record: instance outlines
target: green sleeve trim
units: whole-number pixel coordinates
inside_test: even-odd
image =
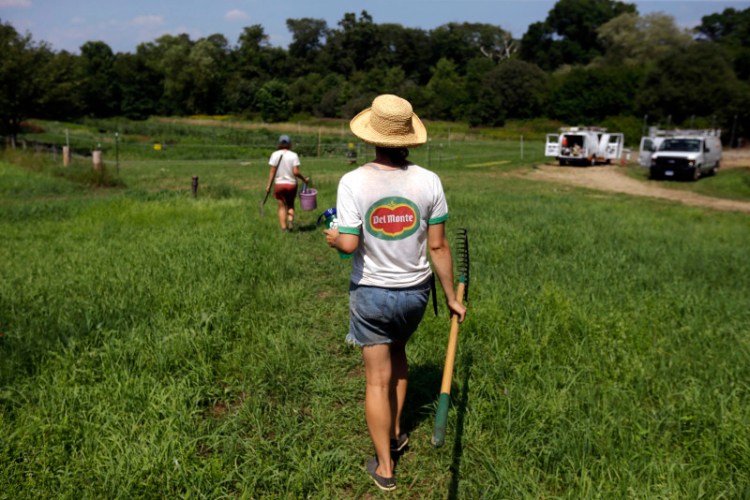
[[[448,215],[446,212],[446,214],[440,217],[433,218],[428,220],[428,225],[433,225],[443,223],[448,219]]]
[[[337,228],[339,231],[339,233],[346,234],[359,235],[360,233],[360,229],[355,227],[354,228],[350,227],[344,227],[340,226]]]

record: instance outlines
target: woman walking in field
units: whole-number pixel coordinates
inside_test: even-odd
[[[274,186],[274,196],[278,203],[278,216],[281,230],[285,232],[293,229],[295,212],[294,203],[297,192],[297,178],[305,183],[309,183],[309,177],[304,177],[300,172],[300,158],[291,148],[291,141],[288,135],[280,135],[278,143],[278,148],[271,156],[269,160],[270,169],[266,192],[270,192],[272,185]]]
[[[409,441],[400,421],[406,396],[408,369],[405,346],[422,319],[429,297],[432,279],[428,253],[443,289],[448,309],[463,321],[466,309],[457,299],[453,286],[452,258],[445,231],[448,208],[440,179],[436,174],[408,161],[409,148],[426,143],[426,129],[408,101],[394,95],[381,95],[374,100],[371,107],[358,114],[350,123],[351,131],[362,140],[376,147],[374,160],[343,176],[339,184],[337,197],[338,227],[325,231],[327,244],[343,252],[354,255],[350,287],[350,328],[346,340],[362,348],[366,380],[365,417],[376,455],[366,465],[367,471],[380,489],[388,491],[396,488],[392,453],[399,453]]]

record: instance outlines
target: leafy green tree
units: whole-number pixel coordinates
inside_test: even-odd
[[[9,24],[0,23],[0,92],[0,134],[7,134],[14,138],[20,130],[21,121],[29,117],[43,115],[45,111],[42,106],[44,96],[49,87],[49,81],[45,73],[48,64],[52,58],[52,53],[45,44],[37,44],[32,41],[31,35],[27,34],[22,36]]]
[[[260,79],[264,81],[270,79],[273,73],[283,67],[279,64],[275,65],[271,55],[272,51],[266,34],[262,25],[253,25],[244,28],[238,39],[238,44],[234,52],[234,68],[240,73],[242,77],[249,80]]]
[[[483,88],[490,89],[501,97],[504,114],[509,118],[525,119],[536,117],[543,113],[543,108],[546,97],[548,82],[548,76],[536,65],[517,59],[512,59],[499,63],[485,78]]]
[[[91,116],[108,117],[119,113],[119,106],[115,99],[116,91],[116,85],[114,71],[115,56],[111,48],[105,42],[97,41],[91,41],[83,44],[80,48],[81,83],[80,81],[82,99],[85,106],[85,112]]]
[[[703,38],[711,41],[729,45],[746,46],[750,46],[750,8],[740,11],[733,8],[727,8],[722,12],[704,16],[700,25],[696,28],[696,32]]]
[[[647,65],[652,63],[665,54],[676,48],[682,48],[694,42],[689,30],[679,28],[674,22],[674,18],[662,13],[653,13],[641,17],[634,13],[625,13],[607,22],[598,28],[599,40],[605,52],[601,59],[602,63],[609,64]]]
[[[484,57],[476,57],[467,63],[464,87],[466,92],[468,104],[466,108],[464,117],[472,126],[485,125],[489,123],[483,117],[483,108],[487,106],[484,97],[487,97],[487,92],[484,88],[486,76],[497,66],[491,59]]]
[[[316,91],[319,83],[323,76],[319,73],[313,72],[297,78],[289,84],[289,95],[294,96],[291,103],[292,109],[292,113],[307,113],[312,114],[314,106],[320,98]]]
[[[38,109],[36,117],[57,120],[69,120],[77,118],[85,114],[85,106],[79,90],[80,86],[78,77],[79,59],[65,50],[58,53],[50,53],[50,57],[46,61],[40,75],[41,85],[44,90],[39,96]],[[116,109],[119,104],[115,95],[113,104]]]
[[[681,49],[676,49],[662,56],[646,78],[638,102],[641,112],[655,118],[665,120],[670,116],[673,123],[681,122],[692,116],[732,115],[736,113],[735,103],[743,100],[743,96],[747,91],[747,86],[741,84],[732,69],[727,51],[718,44],[706,43],[697,43]]]
[[[292,66],[296,75],[306,74],[315,67],[329,32],[328,26],[325,20],[309,18],[304,18],[300,19],[287,19],[286,24],[288,29],[292,35],[292,41],[289,45],[288,50]]]
[[[350,86],[346,79],[342,76],[334,73],[330,73],[318,81],[315,90],[315,94],[320,96],[313,105],[312,110],[316,116],[329,117],[335,117],[342,116],[342,109],[345,103],[350,99],[352,94]]]
[[[467,87],[471,94],[470,104],[467,109],[466,120],[472,125],[501,126],[507,118],[532,118],[542,112],[547,82],[547,75],[535,65],[516,59],[509,59],[496,64],[486,59],[478,59],[470,62],[467,80],[475,82]]]
[[[406,80],[406,75],[404,70],[399,66],[394,66],[388,68],[383,76],[383,79],[380,93],[387,93],[399,95],[402,93],[402,88]]]
[[[246,116],[250,116],[255,111],[255,97],[261,85],[258,80],[249,80],[244,78],[237,72],[232,72],[228,77],[224,91],[224,96],[227,112],[234,113]]]
[[[142,59],[149,71],[159,75],[161,91],[158,99],[156,113],[170,115],[181,115],[186,114],[186,103],[191,83],[189,75],[184,70],[184,62],[188,59],[192,45],[190,38],[186,33],[177,36],[169,35],[164,35],[151,42],[140,44],[137,49],[138,54]]]
[[[163,50],[160,63],[164,74],[164,89],[161,101],[161,108],[171,115],[183,115],[189,112],[186,105],[192,84],[190,75],[185,69],[185,63],[189,58],[193,43],[187,34],[182,34],[177,36],[169,35],[164,35],[156,40]]]
[[[191,82],[187,93],[186,110],[193,114],[213,114],[222,109],[223,99],[223,91],[226,78],[225,70],[227,59],[227,40],[220,35],[199,40],[191,47],[189,55],[185,63],[184,71]]]
[[[286,83],[293,73],[289,66],[290,59],[286,50],[270,46],[268,37],[261,25],[253,25],[244,28],[238,39],[238,43],[231,56],[229,65],[232,69],[232,74],[228,77],[231,91],[227,101],[237,103],[246,114],[260,111],[257,93],[266,83],[275,78]]]
[[[750,81],[750,8],[740,11],[728,7],[721,13],[717,13],[702,17],[702,23],[695,30],[702,39],[717,43],[727,48],[732,57],[734,70],[740,79]]]
[[[259,90],[256,97],[257,101],[257,106],[263,120],[271,123],[287,121],[291,115],[291,105],[288,92],[288,85],[279,80],[273,80],[267,81]]]
[[[459,72],[464,72],[469,61],[478,57],[486,57],[492,60],[497,61],[507,57],[508,46],[510,34],[498,26],[484,23],[448,23],[433,30],[431,34],[432,49],[434,60],[445,59],[450,59],[456,64]]]
[[[563,59],[559,44],[557,44],[553,33],[546,22],[537,22],[530,24],[522,38],[519,54],[522,59],[529,62],[534,63],[546,70],[551,70],[559,66]]]
[[[426,88],[431,100],[428,110],[428,117],[435,119],[453,120],[461,117],[468,98],[466,91],[464,78],[459,75],[456,64],[449,59],[445,58],[439,60],[433,72],[433,74]]]
[[[472,99],[465,109],[465,118],[469,125],[473,127],[480,126],[488,126],[492,127],[504,125],[506,117],[502,95],[494,90],[491,86],[480,86],[475,99]],[[496,73],[490,72],[485,75],[484,81],[488,82],[490,85],[496,82]]]
[[[342,19],[338,24],[340,28],[329,31],[328,42],[325,47],[324,59],[329,69],[340,74],[349,75],[357,71],[366,71],[374,67],[377,63],[379,54],[383,47],[378,28],[367,11],[363,10],[358,19],[354,13],[345,13]]]
[[[379,29],[379,35],[382,42],[382,49],[378,54],[376,67],[386,67],[390,68],[399,67],[403,69],[405,78],[423,85],[427,83],[431,75],[431,61],[435,60],[433,56],[429,33],[423,30],[415,28],[406,28],[398,24],[380,24]]]
[[[522,38],[521,56],[524,60],[535,63],[544,69],[551,70],[565,64],[586,64],[603,52],[598,38],[597,29],[610,20],[624,13],[637,12],[634,5],[612,0],[558,0],[543,23],[533,23]]]
[[[623,114],[631,114],[635,107],[636,94],[641,85],[643,76],[641,68],[616,67],[594,68],[578,68],[555,76],[546,106],[548,117],[561,120],[567,123],[585,125],[598,125],[605,117]]]
[[[135,54],[123,53],[117,53],[113,68],[116,81],[116,93],[118,97],[120,112],[126,117],[132,119],[143,119],[158,112],[158,106],[163,90],[163,74],[158,69],[158,63],[149,63],[147,46],[142,44],[137,47]]]

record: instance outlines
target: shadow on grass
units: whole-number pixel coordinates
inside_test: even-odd
[[[453,449],[453,457],[450,469],[451,471],[451,481],[448,498],[453,499],[458,498],[458,488],[460,476],[460,466],[463,450],[462,438],[469,391],[469,383],[473,361],[473,357],[470,351],[465,353],[462,361],[463,371],[463,382],[457,406],[456,434]]]
[[[308,232],[320,231],[322,236],[322,234],[323,226],[318,226],[315,224],[307,224],[303,225],[296,225],[294,231],[295,232],[305,233]]]
[[[409,380],[409,397],[403,415],[405,428],[407,432],[417,427],[422,421],[434,419],[435,415],[436,401],[439,396],[442,377],[443,367],[433,364],[419,365],[410,367]],[[448,497],[450,499],[458,498],[458,489],[460,477],[460,467],[463,451],[463,442],[462,438],[470,385],[470,379],[473,362],[473,355],[469,352],[465,352],[457,366],[461,366],[463,383],[456,399],[452,399],[452,404],[456,409],[455,435],[452,452],[451,473],[451,480]],[[454,387],[451,394],[456,394],[456,388]]]
[[[404,431],[409,432],[413,429],[417,428],[421,422],[427,419],[434,418],[435,405],[436,399],[439,394],[442,375],[442,367],[435,364],[427,364],[425,365],[411,365],[409,369],[409,384],[407,400],[402,416],[402,420],[404,427]]]

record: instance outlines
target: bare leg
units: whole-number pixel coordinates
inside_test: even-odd
[[[379,344],[362,348],[366,376],[365,414],[369,432],[374,445],[379,464],[376,470],[377,474],[388,478],[393,477],[393,465],[390,453],[390,438],[393,432],[393,415],[390,392],[392,376],[391,350],[389,344]]]
[[[392,420],[393,424],[392,435],[391,437],[397,439],[401,433],[401,417],[406,397],[408,385],[408,364],[405,349],[405,343],[398,342],[394,342],[391,346],[392,379],[391,382],[391,407],[393,414]]]
[[[286,204],[283,200],[277,199],[278,205],[278,216],[280,224],[282,230],[287,230],[287,208]]]
[[[294,222],[295,212],[294,208],[288,208],[287,211],[287,218],[289,225],[289,229],[292,229]]]

